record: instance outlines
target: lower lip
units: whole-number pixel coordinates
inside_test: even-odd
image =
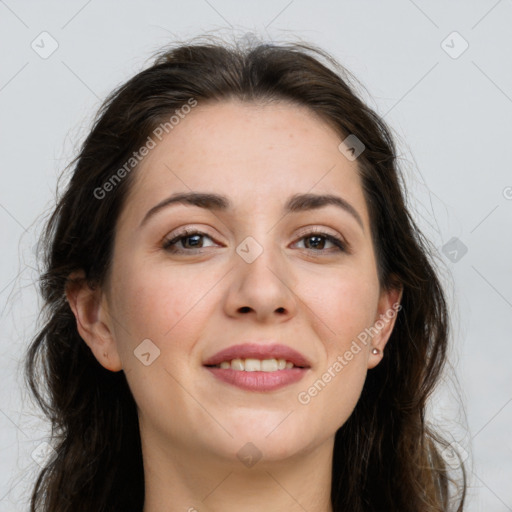
[[[255,372],[239,371],[214,367],[206,367],[215,377],[222,381],[245,390],[254,391],[271,391],[279,389],[299,381],[303,378],[308,368],[294,368],[279,370],[273,372],[253,371]]]

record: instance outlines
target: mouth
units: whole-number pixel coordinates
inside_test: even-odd
[[[301,354],[292,348],[282,345],[243,344],[230,347],[219,352],[205,361],[203,365],[214,377],[224,383],[249,391],[272,391],[295,383],[302,379],[310,367],[308,360]]]
[[[211,368],[232,369],[230,370],[238,371],[255,372],[253,371],[272,372],[295,368],[305,368],[302,366],[297,366],[292,362],[281,358],[277,359],[273,358],[260,360],[261,359],[251,358],[241,359],[237,358],[230,361],[223,361],[219,364],[215,365],[204,365]]]

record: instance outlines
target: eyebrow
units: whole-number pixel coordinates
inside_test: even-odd
[[[163,209],[172,205],[179,204],[190,205],[214,211],[226,211],[233,208],[231,201],[225,196],[213,193],[189,192],[185,193],[177,193],[163,200],[148,211],[141,222],[139,227],[142,227],[150,218]],[[353,217],[364,231],[364,224],[361,217],[355,208],[351,204],[341,197],[329,194],[317,194],[306,193],[302,194],[295,194],[288,199],[284,207],[285,214],[319,209],[331,205],[336,206],[342,209]]]

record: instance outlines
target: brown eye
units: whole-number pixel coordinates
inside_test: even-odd
[[[208,238],[212,240],[210,236],[205,233],[191,230],[183,232],[169,240],[164,241],[163,248],[167,251],[174,253],[192,252],[195,250],[204,248],[204,239]],[[178,247],[180,243],[182,247]]]
[[[305,249],[318,252],[331,252],[332,250],[346,252],[347,248],[346,243],[342,240],[334,236],[324,233],[312,232],[302,236],[300,240],[304,240]],[[334,245],[334,248],[325,247],[326,243],[330,243]]]

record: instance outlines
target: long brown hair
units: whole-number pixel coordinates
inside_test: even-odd
[[[432,250],[406,208],[404,185],[391,132],[382,119],[359,98],[350,82],[352,76],[323,51],[305,44],[228,44],[209,41],[176,45],[157,54],[154,63],[113,92],[105,101],[72,167],[70,180],[47,224],[40,241],[44,251],[44,270],[39,281],[44,303],[44,323],[26,353],[26,372],[28,384],[52,426],[52,442],[56,455],[40,473],[31,497],[31,511],[59,512],[102,511],[141,512],[144,500],[144,475],[136,406],[123,372],[110,372],[100,365],[77,332],[76,321],[64,295],[71,273],[82,269],[90,286],[101,286],[111,266],[116,224],[137,168],[127,170],[104,194],[105,184],[147,140],[156,128],[189,101],[220,101],[230,98],[252,101],[284,100],[308,107],[337,130],[341,140],[352,134],[366,145],[357,161],[370,218],[381,288],[403,286],[402,307],[381,363],[368,373],[362,394],[351,416],[336,434],[333,458],[331,498],[334,511],[369,512],[444,512],[451,507],[462,512],[466,487],[464,465],[458,493],[453,492],[454,479],[440,453],[447,444],[425,421],[425,408],[446,360],[449,322],[446,299],[433,263]]]

